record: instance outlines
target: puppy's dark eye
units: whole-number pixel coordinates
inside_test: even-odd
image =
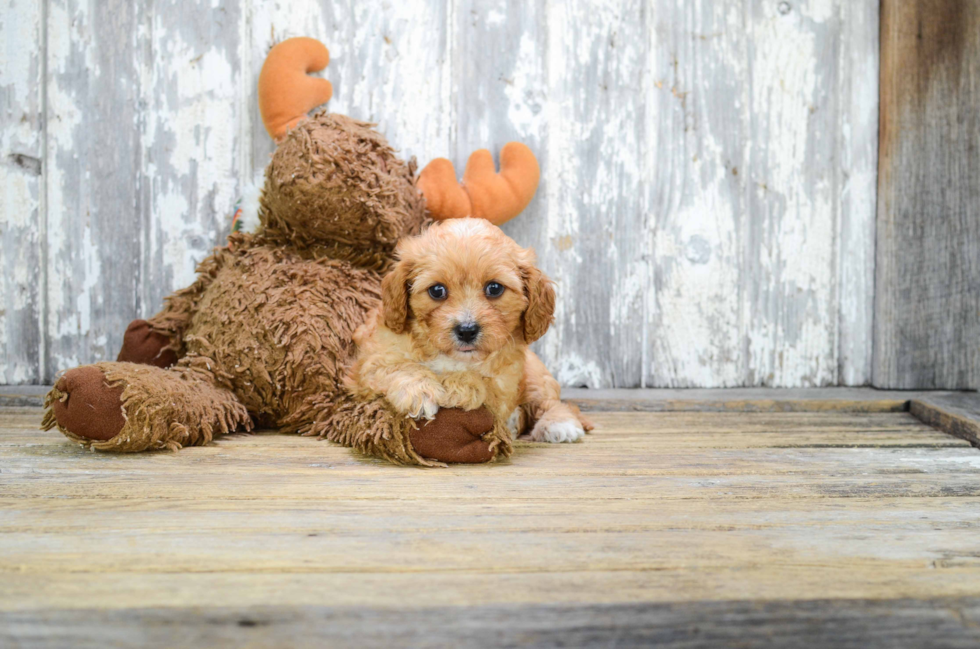
[[[435,284],[428,289],[428,294],[433,300],[440,301],[446,299],[448,296],[448,290],[444,285],[440,284]]]
[[[505,287],[501,284],[492,280],[491,282],[487,283],[484,290],[485,294],[488,298],[496,298],[501,296],[505,290]]]

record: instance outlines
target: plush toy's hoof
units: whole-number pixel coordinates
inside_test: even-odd
[[[130,323],[124,335],[123,346],[117,358],[118,362],[127,362],[157,366],[164,369],[175,364],[178,360],[175,351],[171,349],[164,349],[172,342],[165,334],[152,330],[148,322],[144,320],[135,320]]]
[[[98,441],[105,441],[113,438],[121,431],[125,423],[121,398],[123,390],[121,386],[111,387],[107,384],[105,375],[96,367],[86,366],[67,371],[57,382],[54,388],[65,396],[51,403],[51,408],[59,427],[78,437]]]
[[[423,457],[449,463],[464,463],[471,464],[488,462],[494,457],[489,443],[482,440],[481,436],[491,431],[493,427],[493,416],[486,408],[470,411],[455,408],[447,409],[439,409],[434,419],[425,423],[410,433],[411,443],[416,453]]]

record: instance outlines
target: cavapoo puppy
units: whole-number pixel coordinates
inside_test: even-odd
[[[368,399],[382,394],[394,409],[416,419],[433,418],[440,407],[470,409],[486,406],[494,416],[494,437],[507,441],[501,450],[509,453],[509,440],[529,429],[533,441],[575,442],[592,427],[574,406],[560,402],[560,386],[527,345],[545,334],[553,319],[555,295],[552,283],[535,265],[534,251],[521,248],[500,229],[483,219],[467,218],[437,222],[420,235],[400,242],[397,265],[382,281],[382,305],[354,335],[359,354],[347,381],[354,393]]]

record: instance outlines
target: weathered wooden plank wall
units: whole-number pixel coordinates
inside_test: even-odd
[[[881,155],[877,233],[877,275],[874,383],[895,388],[980,388],[980,148],[980,3],[951,0],[885,0],[882,5]]]
[[[376,122],[396,147],[422,161],[447,155],[461,167],[470,151],[519,138],[533,147],[542,161],[543,183],[529,210],[506,228],[519,242],[537,248],[542,266],[560,282],[559,322],[538,348],[563,383],[590,387],[866,384],[871,371],[877,112],[878,0],[735,1],[677,0],[407,0],[400,2],[219,0],[204,8],[191,0],[162,0],[155,3],[4,0],[2,103],[3,182],[2,382],[44,382],[71,365],[114,356],[128,320],[154,313],[166,292],[190,282],[194,265],[227,231],[226,215],[244,183],[259,180],[272,148],[254,107],[255,80],[269,46],[284,37],[310,34],[331,47],[332,110]]]

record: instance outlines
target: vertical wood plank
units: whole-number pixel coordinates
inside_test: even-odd
[[[878,149],[879,1],[874,0],[840,3],[840,46],[838,83],[839,103],[839,178],[838,207],[840,215],[838,281],[839,310],[838,381],[841,385],[855,386],[870,384],[873,353],[875,239]]]
[[[744,385],[813,387],[837,384],[837,350],[838,298],[836,244],[838,223],[837,135],[841,116],[837,110],[839,3],[829,0],[790,3],[753,0],[746,3],[748,74],[748,129],[744,137],[746,166],[738,171],[745,174],[741,282]]]
[[[140,310],[144,318],[160,310],[164,296],[193,282],[196,264],[221,242],[230,229],[230,213],[239,194],[241,148],[250,144],[241,140],[241,47],[242,23],[241,2],[223,0],[203,6],[194,0],[156,0],[146,23],[146,42],[141,53],[143,83],[141,104],[144,108],[141,169],[146,176],[143,185],[142,280],[140,288]]]
[[[651,279],[646,300],[644,384],[649,387],[716,387],[742,385],[745,379],[741,349],[740,284],[742,262],[740,225],[745,218],[742,191],[747,171],[743,149],[747,133],[748,91],[744,16],[741,4],[698,1],[652,0],[649,30],[652,46],[649,62],[651,78],[646,91],[648,142],[645,161],[648,224],[635,235],[644,237]]]
[[[882,4],[881,93],[874,357],[874,386],[891,388],[946,389],[980,388],[980,185],[980,112],[976,109],[980,101],[980,4],[950,0],[885,0]]]
[[[641,152],[645,144],[642,91],[649,40],[646,28],[647,6],[640,0],[549,2],[548,71],[554,117],[548,130],[547,241],[540,244],[547,250],[546,262],[559,279],[568,306],[557,313],[559,344],[551,355],[553,369],[564,384],[598,388],[610,386],[637,387],[641,381],[644,340],[642,334],[644,311],[643,299],[647,272],[640,233],[646,229],[641,188],[644,181]]]
[[[47,226],[47,358],[44,381],[52,382],[55,372],[84,363],[115,357],[126,326],[137,314],[140,262],[140,97],[139,42],[142,25],[138,3],[118,1],[49,0],[47,20],[48,69],[46,118]]]
[[[37,383],[41,375],[41,319],[43,304],[41,267],[43,170],[43,117],[42,113],[43,65],[43,12],[40,0],[4,0],[0,5],[0,145],[0,301],[0,384]]]

